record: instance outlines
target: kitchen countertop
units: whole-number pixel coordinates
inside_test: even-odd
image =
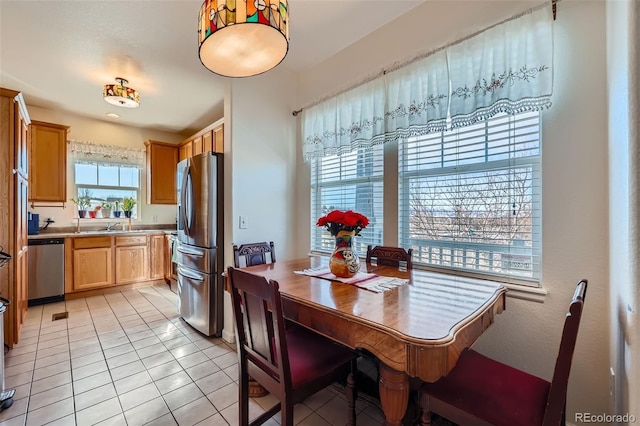
[[[175,233],[176,229],[135,229],[130,231],[116,230],[106,231],[108,230],[86,230],[78,232],[65,230],[60,229],[60,232],[54,231],[41,232],[40,234],[33,235],[29,235],[28,239],[64,238],[69,237],[87,237],[92,236],[115,235],[121,235],[154,234],[163,233],[168,234]]]

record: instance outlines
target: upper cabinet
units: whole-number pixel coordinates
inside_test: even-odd
[[[224,152],[224,127],[222,119],[208,126],[204,129],[189,138],[180,145],[179,157],[180,161],[205,152],[216,152],[220,153]]]
[[[148,141],[144,143],[147,147],[147,202],[150,204],[176,204],[176,172],[178,160],[179,150],[178,146],[166,143],[154,141]]]
[[[66,183],[67,171],[67,136],[68,126],[37,121],[33,120],[31,124],[31,138],[29,150],[29,181],[29,202],[62,203],[67,202],[67,187]]]

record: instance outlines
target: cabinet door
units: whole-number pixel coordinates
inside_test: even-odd
[[[112,250],[109,246],[99,248],[80,249],[74,250],[73,267],[73,290],[83,290],[98,287],[108,286],[113,284],[112,273]]]
[[[184,158],[191,158],[193,155],[192,143],[190,142],[189,142],[184,145],[185,149],[185,153],[186,157]]]
[[[164,253],[164,257],[163,262],[164,260],[163,269],[164,277],[167,282],[169,282],[171,278],[172,261],[171,240],[171,235],[164,235],[164,248],[163,246]]]
[[[164,249],[165,241],[165,234],[160,235],[152,235],[149,237],[150,251],[149,250],[150,258],[150,279],[160,279],[164,278],[165,260],[165,253]]]
[[[30,182],[29,201],[52,202],[67,202],[66,184],[67,168],[67,131],[68,127],[55,124],[33,121],[31,125],[30,158],[30,170],[29,174]]]
[[[194,156],[203,153],[203,140],[202,135],[198,137],[194,138],[192,142],[192,156]]]
[[[214,152],[214,146],[213,133],[212,131],[208,131],[202,136],[203,144],[203,152]]]
[[[224,151],[224,124],[222,124],[214,129],[213,128],[214,140],[214,152],[221,153],[225,152]]]
[[[17,103],[18,107],[16,128],[15,163],[17,172],[26,178],[28,177],[28,159],[29,131],[28,133],[29,122],[26,114]]]
[[[116,284],[129,283],[143,281],[147,280],[149,275],[148,262],[148,252],[146,244],[145,246],[136,246],[116,247],[116,259],[115,263],[116,269]]]
[[[186,144],[182,144],[184,145],[180,145],[179,150],[179,161],[181,161],[187,158],[187,151]]]
[[[154,142],[149,142],[147,146],[147,202],[150,204],[176,204],[176,168],[178,161],[178,146]]]

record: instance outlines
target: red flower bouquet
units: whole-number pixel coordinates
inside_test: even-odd
[[[326,215],[319,218],[317,222],[317,226],[323,226],[335,237],[338,233],[338,232],[343,230],[348,231],[355,231],[355,235],[359,235],[360,231],[366,227],[369,223],[369,221],[367,217],[357,212],[350,210],[347,211],[333,210]]]

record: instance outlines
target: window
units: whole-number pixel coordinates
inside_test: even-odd
[[[122,209],[122,200],[127,197],[132,197],[137,202],[139,198],[140,178],[140,173],[138,167],[127,165],[99,164],[91,164],[80,162],[76,162],[74,166],[76,190],[76,197],[88,197],[91,201],[91,210],[105,202],[113,204],[116,201],[120,203],[120,209]],[[138,203],[133,209],[132,218],[138,218],[137,209]]]
[[[371,148],[356,150],[350,153],[339,155],[333,155],[313,160],[311,164],[311,247],[313,251],[330,253],[335,245],[335,238],[323,228],[316,226],[317,219],[334,209],[347,210],[353,210],[363,214],[368,217],[370,223],[355,240],[355,250],[361,255],[366,253],[367,244],[382,245],[383,213],[383,145],[376,145]]]
[[[527,281],[540,279],[541,228],[540,171],[540,121],[538,112],[506,116],[502,115],[469,126],[407,139],[399,143],[399,246],[414,248],[414,263],[428,266],[495,275]]]

